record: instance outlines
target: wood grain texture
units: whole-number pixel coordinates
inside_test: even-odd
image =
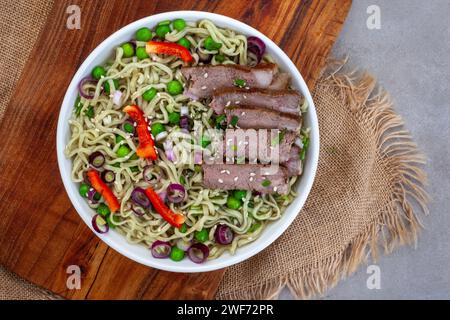
[[[198,299],[213,298],[224,271],[196,274],[177,274],[155,270],[138,264],[120,255],[100,241],[83,223],[71,205],[62,184],[57,166],[55,144],[57,118],[64,94],[75,71],[86,57],[102,40],[121,27],[140,18],[156,13],[175,10],[199,10],[220,13],[240,20],[260,30],[280,45],[296,64],[311,89],[319,75],[331,48],[341,28],[351,4],[351,0],[271,1],[248,1],[236,0],[214,1],[201,0],[167,1],[89,1],[61,0],[56,2],[24,71],[7,109],[0,128],[1,143],[0,148],[0,263],[24,278],[67,298],[78,299]],[[67,5],[79,4],[82,14],[82,25],[80,30],[69,30],[65,28]],[[80,265],[82,272],[81,290],[68,290],[66,284],[67,277],[66,268],[70,265]]]

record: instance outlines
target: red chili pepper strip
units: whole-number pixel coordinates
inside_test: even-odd
[[[145,193],[151,202],[156,211],[161,215],[163,219],[176,228],[180,228],[185,221],[185,216],[179,213],[175,213],[168,208],[158,195],[153,189],[149,187],[145,191]]]
[[[143,111],[136,105],[128,105],[123,110],[137,123],[136,130],[138,135],[139,143],[136,153],[139,157],[147,159],[155,160],[157,159],[157,155],[154,142],[149,130],[147,120],[145,119]]]
[[[146,45],[146,52],[149,54],[153,53],[160,54],[164,54],[176,56],[180,58],[185,62],[189,62],[193,61],[193,57],[188,49],[180,45],[175,43],[165,42],[149,41]]]
[[[111,211],[111,212],[115,212],[120,209],[120,204],[117,198],[112,191],[101,179],[98,171],[92,169],[88,171],[87,175],[93,188],[99,193],[101,194],[105,201]]]

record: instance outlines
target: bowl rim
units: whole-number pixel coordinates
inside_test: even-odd
[[[275,43],[261,32],[245,23],[224,15],[201,11],[170,11],[145,17],[128,24],[113,33],[99,44],[87,57],[79,67],[72,79],[65,94],[60,110],[57,127],[56,141],[58,166],[63,184],[71,202],[78,214],[95,235],[111,248],[132,260],[144,265],[157,269],[174,272],[194,273],[217,270],[242,262],[259,253],[265,249],[287,230],[302,209],[311,190],[315,177],[318,165],[320,138],[318,121],[315,106],[310,91],[298,69],[285,52]],[[125,249],[126,243],[117,243],[105,234],[99,234],[93,230],[91,223],[92,212],[85,212],[80,203],[82,199],[75,184],[70,177],[71,168],[67,168],[64,152],[66,141],[65,133],[68,128],[68,122],[66,117],[67,109],[71,110],[70,102],[76,90],[79,80],[86,74],[87,68],[99,54],[103,50],[110,50],[114,45],[114,40],[120,36],[136,30],[143,25],[155,25],[158,21],[171,20],[175,18],[182,18],[188,21],[197,21],[203,19],[210,20],[219,26],[225,24],[228,28],[245,30],[244,34],[257,36],[262,39],[279,60],[280,59],[288,66],[289,72],[300,84],[302,93],[309,104],[308,115],[309,121],[308,125],[311,129],[311,138],[307,156],[307,162],[301,180],[304,184],[293,203],[288,206],[280,219],[270,223],[278,225],[274,232],[265,235],[237,250],[234,255],[225,254],[227,259],[220,260],[223,256],[216,259],[210,260],[203,264],[179,264],[173,265],[162,260],[152,258],[150,252],[147,258]],[[298,212],[287,215],[288,210],[294,210]],[[125,236],[121,235],[123,242],[127,242]],[[291,208],[294,202],[298,202],[295,208]],[[241,250],[246,247],[253,250]]]

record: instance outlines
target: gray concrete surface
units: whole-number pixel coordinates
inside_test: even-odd
[[[381,289],[368,290],[366,283],[368,276],[365,265],[352,276],[342,282],[326,294],[325,299],[450,299],[450,149],[450,0],[354,0],[352,8],[341,35],[334,48],[334,54],[339,57],[348,53],[352,65],[364,67],[378,78],[381,85],[389,91],[395,100],[396,108],[405,120],[406,126],[412,133],[420,148],[428,157],[427,171],[429,178],[428,190],[433,199],[429,206],[431,215],[421,218],[426,228],[422,232],[416,249],[409,247],[402,247],[389,256],[382,256],[376,264],[380,267],[381,281]],[[381,30],[369,30],[366,25],[368,15],[366,11],[369,5],[378,5],[381,13]],[[290,299],[290,295],[286,290],[281,294],[280,299]]]

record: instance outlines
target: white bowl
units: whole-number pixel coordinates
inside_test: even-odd
[[[169,259],[154,259],[151,255],[149,249],[141,245],[131,244],[127,242],[125,238],[117,232],[111,231],[106,234],[99,234],[94,231],[99,238],[116,251],[137,262],[158,269],[176,272],[204,272],[224,268],[243,261],[260,252],[277,239],[289,226],[300,211],[306,200],[312,186],[318,164],[319,146],[319,127],[313,100],[306,84],[296,67],[286,54],[271,40],[255,29],[241,22],[228,17],[212,13],[191,11],[175,11],[150,16],[129,24],[113,34],[101,43],[85,60],[74,76],[65,95],[59,116],[57,132],[57,152],[59,168],[64,185],[71,201],[80,216],[92,231],[91,220],[94,213],[85,200],[79,195],[77,184],[71,181],[70,175],[72,164],[71,160],[66,158],[64,154],[64,149],[69,139],[70,134],[68,122],[72,114],[74,102],[77,96],[77,85],[84,76],[88,75],[94,66],[104,63],[113,53],[113,48],[133,38],[135,31],[143,26],[152,27],[161,21],[182,18],[188,21],[196,21],[204,19],[209,19],[219,26],[230,28],[240,33],[259,37],[265,42],[268,53],[275,59],[282,69],[290,73],[292,77],[292,85],[304,95],[309,103],[309,109],[305,116],[305,125],[311,128],[311,137],[309,149],[306,156],[304,171],[297,186],[298,196],[282,215],[280,219],[269,224],[257,240],[240,248],[232,255],[226,253],[216,259],[200,264],[196,264],[187,259],[180,262],[175,262]]]

